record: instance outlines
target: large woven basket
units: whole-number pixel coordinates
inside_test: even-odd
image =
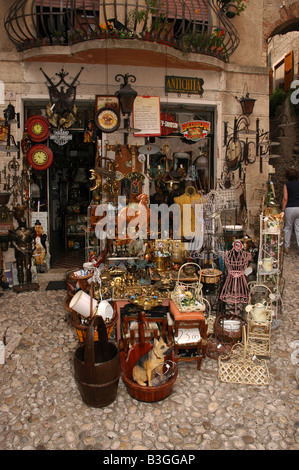
[[[218,283],[221,277],[222,273],[220,270],[212,268],[208,268],[206,269],[202,269],[201,272],[201,281],[206,284],[214,284]]]
[[[200,266],[195,263],[184,263],[180,268],[178,272],[178,278],[174,290],[171,294],[171,298],[174,303],[180,312],[189,312],[204,311],[206,309],[202,293],[202,283],[200,282],[201,276],[201,270]],[[182,282],[180,276],[182,269],[188,265],[194,265],[197,267],[199,276],[197,280],[192,282]]]
[[[238,343],[233,346],[229,355],[225,357],[221,356],[218,359],[218,377],[221,382],[257,385],[268,385],[270,381],[269,371],[265,360],[258,360],[255,356],[251,356],[250,351],[247,350],[246,328],[243,325],[243,339],[242,343]]]
[[[80,315],[68,306],[72,298],[71,296],[65,299],[64,304],[65,309],[70,313],[70,321],[75,330],[75,332],[80,343],[85,343],[86,338],[89,324],[82,324]],[[110,337],[112,332],[115,325],[117,321],[118,316],[116,308],[114,312],[112,319],[108,321],[105,321],[106,331],[107,329],[108,340]],[[94,340],[97,341],[99,340],[97,328],[95,328],[95,333]]]

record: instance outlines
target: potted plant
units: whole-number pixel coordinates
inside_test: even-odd
[[[212,51],[217,52],[225,52],[225,48],[224,39],[225,33],[223,29],[215,28],[212,34],[206,31],[202,32],[198,31],[194,33],[192,32],[188,33],[183,36],[184,46],[186,52],[193,52],[191,51],[199,52],[208,53]]]
[[[246,8],[247,7],[246,0],[233,0],[225,1],[225,0],[221,2],[226,5],[225,10],[226,16],[229,18],[233,18],[237,15],[239,16]]]

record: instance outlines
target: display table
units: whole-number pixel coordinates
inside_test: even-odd
[[[176,362],[183,361],[197,361],[197,369],[200,370],[202,359],[206,356],[207,340],[207,330],[208,326],[203,311],[183,313],[181,313],[171,299],[169,303],[170,317],[171,317],[168,323],[168,333],[169,339],[173,339],[174,345],[174,353]],[[193,356],[183,355],[182,350],[188,351],[194,350]]]

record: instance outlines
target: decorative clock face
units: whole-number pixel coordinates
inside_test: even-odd
[[[38,144],[40,145],[35,145],[30,148],[28,152],[27,157],[28,162],[34,169],[39,170],[44,170],[48,168],[52,164],[53,160],[53,154],[51,150],[46,146],[42,144]]]
[[[48,120],[43,116],[33,116],[26,121],[25,125],[25,129],[28,133],[32,141],[36,142],[40,142],[44,141],[49,137],[50,133],[50,126]]]
[[[48,156],[44,151],[40,150],[38,151],[37,151],[32,155],[32,159],[36,165],[43,165],[47,162],[48,158]]]
[[[32,129],[33,133],[35,133],[37,135],[41,135],[43,133],[44,129],[43,125],[40,123],[35,123],[34,125],[33,123]]]
[[[96,119],[96,123],[98,127],[102,132],[109,133],[113,132],[117,130],[120,124],[120,118],[118,113],[116,110],[109,107],[105,107],[101,109],[97,112]]]

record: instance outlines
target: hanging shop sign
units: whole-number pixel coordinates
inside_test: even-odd
[[[153,136],[161,136],[161,127],[160,104],[160,98],[155,96],[137,96],[135,99],[133,109],[133,127],[136,129],[140,129],[140,131],[133,134],[137,137],[140,136],[144,137]]]
[[[67,144],[71,139],[72,141],[72,135],[67,131],[63,129],[54,129],[50,136],[50,139],[54,141],[58,146],[62,146]]]
[[[95,114],[97,114],[102,108],[106,108],[106,107],[114,109],[119,113],[120,109],[119,108],[119,102],[118,98],[114,95],[96,95],[95,104]]]
[[[211,131],[211,123],[207,121],[195,120],[193,121],[185,122],[180,125],[180,131],[184,136],[185,138],[189,140],[196,141],[207,136]]]
[[[179,123],[175,120],[175,116],[165,112],[166,113],[161,113],[161,131],[162,135],[168,135],[179,130]]]
[[[202,95],[204,91],[203,88],[204,81],[202,78],[192,77],[169,76],[165,76],[165,93],[174,93],[195,94]]]

